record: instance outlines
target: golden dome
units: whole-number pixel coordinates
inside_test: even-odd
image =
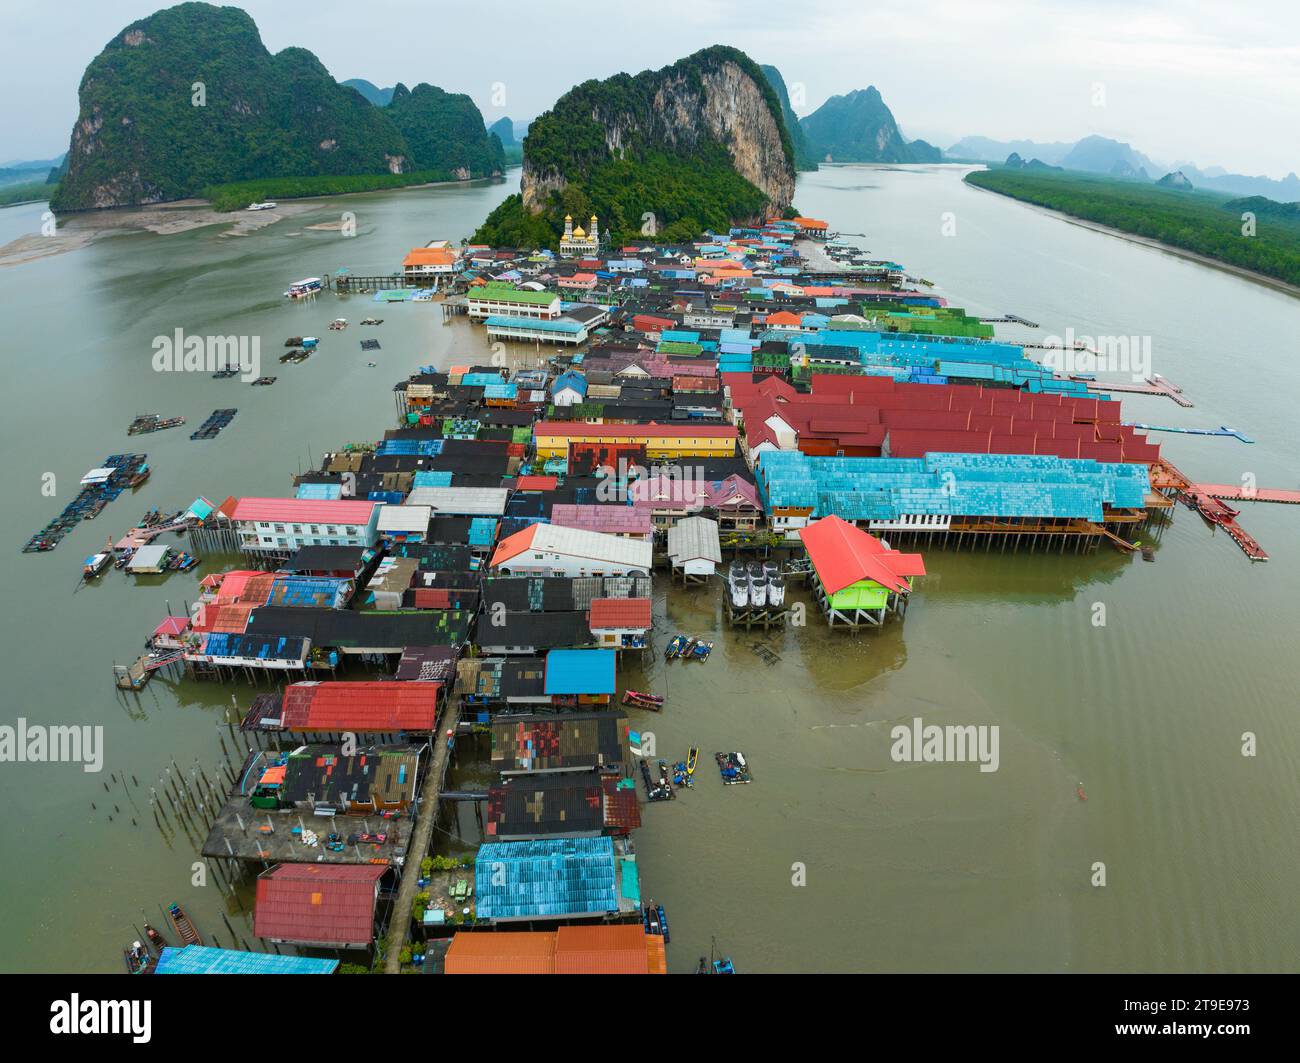
[[[580,225],[573,232],[573,237],[580,239],[585,238],[586,234]]]
[[[572,220],[572,216],[566,213],[564,221],[565,220],[567,222]]]

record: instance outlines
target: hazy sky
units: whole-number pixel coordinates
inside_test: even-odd
[[[1277,177],[1300,167],[1300,5],[1293,0],[1254,0],[1236,4],[1166,0],[910,0],[881,4],[865,0],[648,0],[599,3],[553,0],[452,5],[400,0],[354,2],[251,0],[245,4],[272,52],[294,44],[311,49],[338,79],[363,77],[381,86],[425,81],[473,96],[487,120],[534,117],[581,79],[659,67],[710,43],[729,43],[782,70],[800,114],[810,113],[828,96],[875,84],[907,134],[947,147],[964,135],[1070,141],[1094,133],[1126,141],[1161,162],[1188,161]],[[64,0],[54,7],[31,0],[6,0],[0,43],[0,97],[5,103],[0,159],[53,157],[65,149],[77,109],[77,84],[86,65],[125,25],[158,9],[150,0]],[[505,106],[492,103],[495,83],[504,86]]]

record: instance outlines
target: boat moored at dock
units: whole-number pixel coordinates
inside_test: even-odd
[[[285,297],[295,299],[313,296],[320,293],[324,288],[324,281],[318,277],[310,277],[292,283],[284,293]]]

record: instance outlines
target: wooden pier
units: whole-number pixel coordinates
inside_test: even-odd
[[[413,872],[402,876],[389,927],[385,955],[385,974],[399,974],[401,969],[400,954],[410,934],[412,905],[416,895],[420,864],[427,852],[440,810],[440,796],[454,745],[462,704],[460,696],[449,699],[445,717],[440,723],[441,729],[419,798],[419,809],[404,864]]]
[[[163,668],[183,668],[184,654],[180,651],[160,654],[144,654],[139,657],[129,666],[114,665],[115,686],[119,689],[137,692],[143,689],[155,672]]]
[[[1140,394],[1169,398],[1181,407],[1191,408],[1195,405],[1183,394],[1182,389],[1161,376],[1157,374],[1147,379],[1145,383],[1111,383],[1088,380],[1087,388],[1090,392]]]
[[[785,626],[791,608],[784,604],[779,607],[748,607],[741,609],[736,607],[727,592],[726,597],[726,618],[729,624],[749,630],[756,627],[766,630]]]
[[[1210,524],[1223,529],[1251,561],[1268,561],[1269,556],[1259,543],[1237,523],[1238,512],[1227,505],[1222,497],[1232,497],[1233,492],[1241,491],[1240,500],[1247,500],[1243,489],[1222,485],[1202,485],[1194,483],[1165,458],[1152,465],[1152,486],[1159,490],[1169,492],[1189,508],[1197,512]],[[1284,497],[1259,499],[1263,501],[1286,501],[1285,496],[1295,494],[1300,501],[1300,492],[1273,491],[1266,494]],[[1213,488],[1220,488],[1224,494],[1215,494]]]
[[[979,319],[982,323],[999,324],[1015,324],[1024,327],[1036,329],[1040,327],[1037,323],[1031,321],[1018,315],[1010,313],[1006,313],[999,317],[982,317]]]
[[[1248,489],[1240,485],[1208,484],[1199,484],[1195,486],[1202,492],[1214,498],[1237,501],[1277,503],[1282,504],[1300,504],[1300,491],[1269,489],[1262,488]]]

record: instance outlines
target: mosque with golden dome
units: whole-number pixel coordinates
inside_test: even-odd
[[[565,230],[560,242],[560,253],[564,256],[580,257],[597,253],[599,246],[599,233],[597,216],[593,214],[590,219],[590,228],[586,231],[580,226],[575,229],[571,215],[565,215]]]

